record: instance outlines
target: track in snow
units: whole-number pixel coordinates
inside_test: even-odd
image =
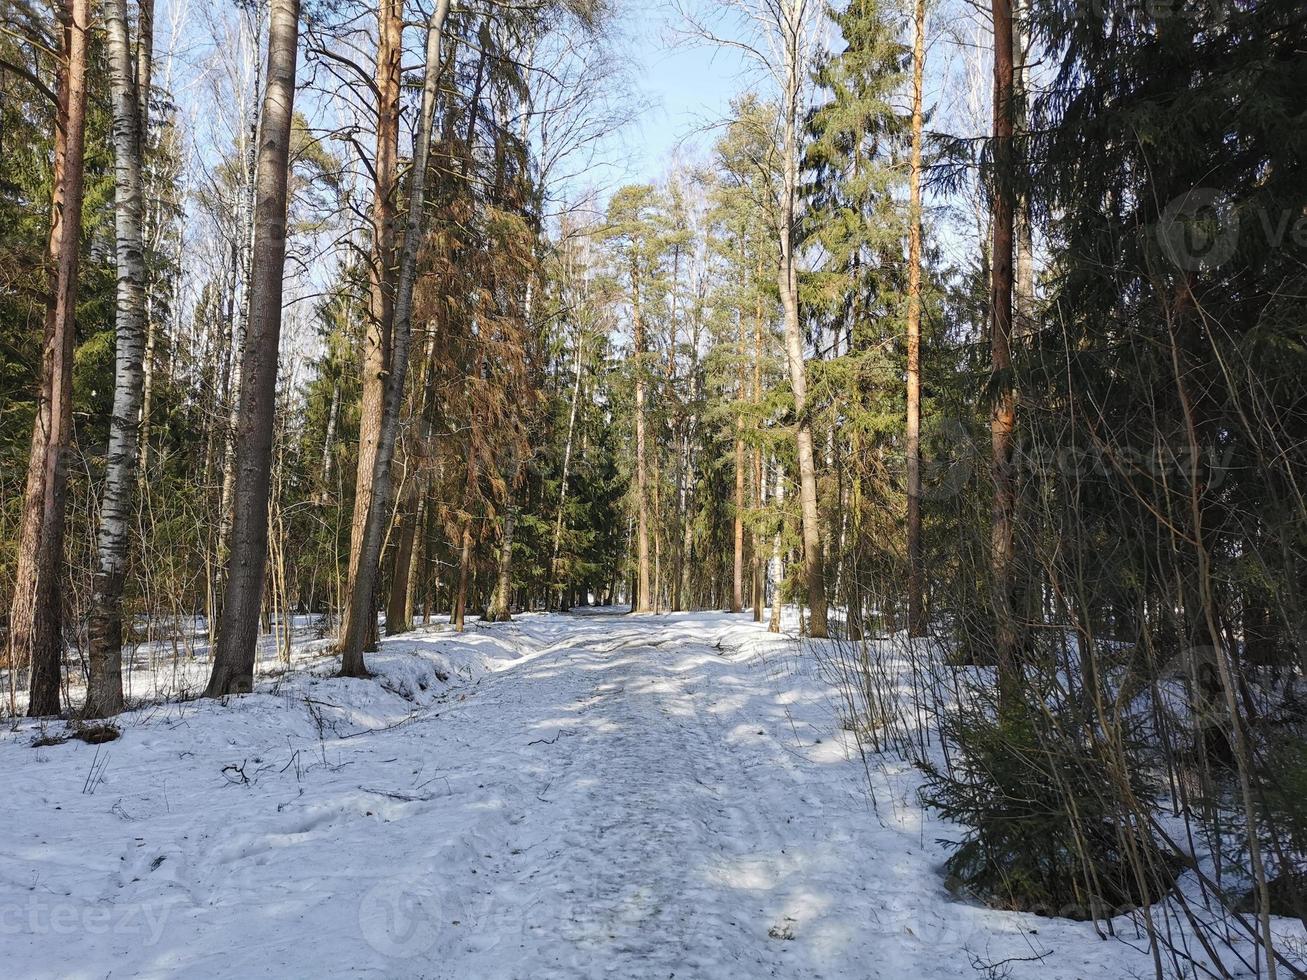
[[[529,978],[833,978],[974,977],[973,956],[1024,957],[1061,928],[1073,931],[1085,955],[1015,965],[1014,977],[1104,976],[1088,964],[1104,950],[1082,924],[1044,925],[1035,941],[1022,918],[951,903],[937,873],[939,853],[909,796],[913,777],[904,764],[877,760],[879,816],[871,809],[866,772],[841,731],[829,688],[791,643],[738,616],[527,616],[457,636],[437,629],[387,641],[371,661],[380,676],[366,681],[329,678],[331,660],[319,661],[228,705],[203,700],[124,716],[124,737],[99,749],[76,742],[33,750],[28,730],[0,739],[0,783],[19,804],[0,846],[0,973],[17,976],[125,976]],[[475,682],[439,684],[436,664]],[[106,764],[102,780],[87,782],[92,766]]]

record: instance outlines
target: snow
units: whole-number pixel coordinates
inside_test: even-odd
[[[919,773],[892,753],[864,757],[840,723],[841,696],[811,649],[739,616],[708,613],[637,616],[532,615],[455,634],[444,626],[390,639],[369,660],[374,679],[334,679],[335,661],[314,641],[298,644],[290,668],[264,675],[255,694],[226,701],[167,701],[126,713],[116,742],[32,747],[38,725],[16,721],[0,740],[0,785],[5,786],[6,830],[0,841],[0,974],[18,977],[167,976],[245,977],[336,976],[487,978],[657,977],[934,978],[994,976],[1063,978],[1151,976],[1152,962],[1141,935],[1101,940],[1091,924],[989,910],[955,900],[942,885],[943,839],[958,835],[915,802]]]

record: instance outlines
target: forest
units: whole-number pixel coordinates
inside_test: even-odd
[[[0,969],[12,976],[297,976],[342,971],[371,976],[1307,977],[1307,7],[1295,0],[102,0],[0,0],[0,774],[9,831],[0,836]],[[247,948],[203,951],[207,926]]]

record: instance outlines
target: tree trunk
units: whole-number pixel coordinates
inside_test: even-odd
[[[635,367],[635,407],[637,526],[636,533],[637,555],[637,591],[632,603],[632,612],[649,612],[651,608],[649,525],[646,466],[646,435],[644,366],[642,358],[644,351],[644,335],[639,293],[639,275],[632,259],[632,294]]]
[[[154,0],[138,0],[137,42],[134,54],[134,81],[137,98],[141,153],[143,161],[148,145],[148,126],[153,64],[153,40]],[[150,314],[148,294],[145,317],[146,329],[146,341],[143,365],[143,390],[140,417],[140,437],[139,470],[144,475],[149,463],[149,432],[151,422],[155,356],[157,344],[156,318]],[[163,223],[157,212],[153,225],[157,228]],[[179,255],[176,267],[180,275],[181,264]],[[181,304],[174,304],[179,314]]]
[[[994,88],[993,107],[994,141],[993,244],[990,305],[991,365],[996,393],[992,407],[991,424],[993,494],[991,537],[991,568],[997,662],[1003,687],[1013,679],[1013,660],[1016,641],[1012,610],[1013,527],[1015,502],[1013,454],[1016,402],[1012,385],[1010,348],[1012,317],[1014,223],[1012,139],[1013,131],[1013,30],[1011,0],[992,0],[994,39]]]
[[[412,629],[410,597],[412,586],[410,575],[421,508],[421,494],[417,474],[412,474],[407,478],[397,520],[397,538],[392,566],[392,573],[386,608],[386,635],[391,637],[408,631]]]
[[[29,717],[57,714],[60,709],[60,661],[62,646],[62,572],[66,518],[67,458],[72,428],[71,397],[79,252],[84,181],[84,148],[89,0],[65,0],[60,43],[63,63],[59,83],[52,194],[51,224],[48,247],[51,288],[44,321],[40,384],[24,495],[10,618],[7,664],[11,671],[30,664]]]
[[[295,87],[299,7],[298,0],[271,0],[267,74],[255,188],[255,231],[251,265],[249,330],[242,359],[242,373],[230,561],[212,673],[205,694],[211,697],[252,691],[258,623],[267,555],[268,509],[286,238],[289,149]]]
[[[773,593],[769,632],[778,633],[781,627],[783,568],[784,497],[785,493],[784,471],[779,461],[775,461],[776,477],[774,497],[777,513],[771,564],[771,576],[773,583]]]
[[[421,359],[421,371],[411,404],[410,420],[416,420],[417,438],[407,451],[407,461],[412,470],[406,473],[400,505],[397,509],[396,524],[398,539],[394,554],[389,594],[386,607],[386,635],[395,635],[412,629],[412,599],[417,550],[414,546],[427,494],[429,470],[426,464],[429,457],[432,431],[430,387],[433,368],[434,332],[428,332]]]
[[[325,501],[330,485],[336,429],[339,415],[341,388],[339,378],[336,378],[333,383],[332,393],[324,439],[321,464],[321,474],[320,483],[322,498]]]
[[[1034,297],[1034,273],[1033,234],[1029,194],[1023,192],[1014,194],[1014,221],[1015,256],[1013,336],[1019,339],[1028,336],[1033,329]],[[1013,104],[1012,115],[1014,131],[1025,132],[1027,128],[1028,110],[1028,60],[1030,44],[1029,31],[1027,25],[1029,0],[1014,0],[1014,29]]]
[[[390,470],[408,367],[412,304],[418,250],[422,234],[426,179],[440,67],[442,33],[451,0],[437,0],[427,25],[426,58],[420,115],[415,135],[405,232],[396,287],[389,369],[374,464],[370,474],[360,470],[360,485],[370,480],[371,493],[368,509],[355,547],[352,541],[346,616],[341,638],[342,676],[366,676],[363,649],[370,623],[374,628],[376,619],[373,596],[390,497]]]
[[[84,715],[94,718],[117,714],[122,708],[121,652],[123,621],[123,595],[138,462],[138,442],[145,350],[146,322],[143,173],[144,121],[127,21],[127,0],[107,0],[105,14],[113,110],[112,139],[115,163],[115,214],[117,285],[115,318],[116,338],[115,386],[103,493],[100,503],[96,561],[89,626],[88,687]]]
[[[753,556],[753,620],[759,623],[762,619],[762,607],[765,602],[765,582],[764,549],[758,524],[764,495],[762,450],[755,442],[753,453],[753,505],[756,516],[752,534]],[[761,289],[762,270],[760,263],[755,288],[754,347],[752,387],[752,398],[756,413],[761,411],[762,387],[763,327],[764,323],[763,295]],[[760,415],[755,415],[755,430],[760,424]]]
[[[550,573],[553,589],[557,590],[557,601],[561,606],[562,596],[562,584],[559,566],[561,543],[574,435],[580,395],[582,365],[583,335],[578,328],[573,369],[574,374],[568,426],[561,473],[558,508],[556,518],[551,552]]]
[[[907,472],[908,632],[910,637],[925,636],[926,627],[923,592],[920,455],[920,353],[922,234],[921,191],[923,111],[922,101],[925,49],[925,0],[916,0],[914,14],[912,121],[910,171],[909,272],[907,316],[906,468]]]
[[[506,496],[502,518],[500,547],[498,557],[496,585],[485,617],[490,621],[510,621],[512,551],[516,512],[513,499],[514,485],[517,481],[519,465],[516,451],[511,448],[505,474],[505,492]]]
[[[369,297],[362,363],[357,474],[352,521],[348,576],[350,596],[342,636],[365,629],[358,617],[376,618],[376,607],[370,600],[366,608],[354,602],[356,586],[368,585],[361,593],[371,596],[372,583],[360,582],[359,563],[373,505],[377,456],[384,420],[393,335],[397,179],[401,72],[402,0],[378,0],[378,39],[374,83],[377,97],[376,146],[373,170],[372,250],[369,259]],[[414,180],[425,180],[425,173],[414,174]],[[362,673],[362,669],[344,671],[351,674]]]
[[[472,547],[471,518],[465,521],[461,537],[461,546],[458,584],[451,619],[456,631],[460,632],[464,630]]]
[[[745,474],[745,446],[743,438],[744,422],[742,408],[745,398],[745,338],[743,317],[740,317],[737,326],[737,353],[736,436],[734,450],[734,506],[733,565],[731,613],[740,613],[743,607],[744,571],[744,538]]]
[[[804,361],[804,344],[799,317],[797,273],[794,246],[797,228],[796,207],[798,176],[798,124],[800,84],[797,44],[799,25],[791,22],[786,33],[784,105],[783,183],[779,229],[780,251],[778,286],[784,312],[786,354],[794,401],[804,564],[809,610],[809,636],[827,637],[827,614],[816,470],[811,422],[807,415],[806,372]],[[791,20],[802,15],[797,8],[786,13]]]
[[[755,523],[751,534],[752,554],[751,595],[752,617],[754,622],[762,622],[762,608],[765,602],[765,565],[763,539],[758,527],[764,495],[761,448],[755,447],[753,451],[753,471],[752,504],[755,515]]]
[[[488,610],[487,618],[491,621],[503,622],[511,620],[511,573],[512,551],[516,512],[511,502],[506,505],[502,520],[502,529],[498,560],[497,585]]]
[[[242,191],[235,205],[238,242],[233,249],[234,263],[232,300],[233,308],[230,354],[228,416],[225,422],[225,434],[218,542],[219,560],[226,561],[230,548],[236,473],[237,438],[242,419],[240,413],[242,387],[244,383],[244,354],[252,308],[253,282],[253,248],[256,231],[256,175],[261,121],[258,96],[263,65],[258,52],[258,43],[261,32],[255,7],[255,22],[250,44],[246,50],[253,63],[254,93],[245,134],[245,160]],[[238,304],[235,295],[238,282],[244,291]]]

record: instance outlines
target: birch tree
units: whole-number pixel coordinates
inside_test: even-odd
[[[117,278],[115,314],[116,350],[115,382],[104,488],[101,496],[89,636],[87,701],[83,712],[90,718],[117,714],[123,706],[121,667],[123,595],[136,481],[146,339],[146,280],[144,230],[143,156],[148,95],[139,88],[149,84],[152,4],[147,0],[140,7],[138,20],[141,29],[134,45],[130,35],[126,0],[106,0],[105,15],[113,112],[112,137],[115,168],[115,223]]]

